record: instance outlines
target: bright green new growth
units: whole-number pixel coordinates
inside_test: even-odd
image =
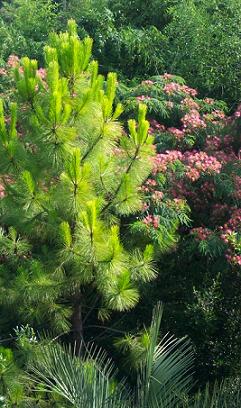
[[[36,62],[24,57],[15,71],[18,107],[18,121],[16,102],[4,110],[0,101],[1,179],[5,192],[1,202],[1,224],[3,228],[1,235],[2,276],[3,281],[1,299],[12,306],[18,320],[61,332],[71,328],[81,338],[83,334],[82,319],[89,309],[85,293],[88,288],[95,292],[98,299],[99,316],[104,318],[113,310],[123,311],[135,306],[139,298],[139,284],[154,279],[153,250],[149,244],[144,251],[132,245],[132,251],[126,249],[121,238],[121,217],[136,214],[142,207],[141,185],[151,170],[152,138],[148,133],[145,105],[140,105],[138,121],[129,120],[129,136],[124,131],[118,118],[122,112],[122,105],[114,106],[116,87],[116,75],[110,72],[106,81],[98,72],[98,62],[90,61],[92,40],[88,38],[82,41],[77,36],[75,22],[69,21],[68,32],[52,36],[50,46],[45,47],[46,67],[46,77],[42,80]]]

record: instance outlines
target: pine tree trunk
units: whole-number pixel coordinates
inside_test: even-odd
[[[81,344],[83,340],[83,327],[82,312],[81,299],[80,301],[81,296],[80,294],[75,300],[75,302],[73,306],[72,323],[72,327],[73,337],[75,344],[76,350],[76,354],[80,353]]]

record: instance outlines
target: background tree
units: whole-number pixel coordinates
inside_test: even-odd
[[[50,0],[42,0],[38,1],[34,0],[16,0],[3,2],[2,7],[0,10],[0,31],[2,40],[0,50],[0,57],[2,60],[6,60],[10,54],[16,54],[21,57],[25,55],[37,59],[43,63],[43,47],[46,43],[50,32],[55,30],[57,21],[56,4]]]
[[[198,88],[202,96],[208,95],[214,97],[223,99],[236,106],[240,99],[240,29],[241,8],[239,0],[204,0],[200,1],[192,0],[161,0],[133,0],[127,4],[125,0],[116,0],[112,1],[82,0],[55,1],[47,0],[15,0],[11,2],[4,2],[1,8],[0,31],[3,40],[0,49],[0,55],[3,63],[12,52],[17,53],[20,57],[26,55],[34,57],[42,62],[43,58],[42,49],[42,43],[47,41],[48,33],[56,29],[64,30],[68,19],[73,18],[77,21],[79,34],[82,39],[88,35],[94,39],[93,54],[99,60],[101,72],[106,74],[111,70],[118,71],[119,78],[127,82],[166,72],[182,76],[187,79],[190,85]]]
[[[171,14],[171,21],[166,27],[164,31],[168,39],[168,43],[165,54],[167,62],[167,72],[180,75],[188,79],[189,84],[199,90],[202,96],[208,95],[218,99],[223,99],[235,105],[235,101],[239,102],[241,98],[240,87],[241,79],[240,72],[236,69],[240,65],[241,45],[241,33],[240,29],[241,13],[241,6],[239,1],[235,0],[215,0],[189,1],[183,0],[168,10]]]

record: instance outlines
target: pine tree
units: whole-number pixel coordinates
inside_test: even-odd
[[[98,63],[91,60],[92,39],[86,38],[82,41],[78,38],[75,21],[68,22],[68,33],[52,34],[49,45],[45,47],[46,68],[38,69],[37,61],[24,57],[14,69],[16,87],[15,98],[11,104],[0,102],[0,147],[1,161],[0,166],[2,191],[0,220],[1,226],[0,245],[1,267],[1,291],[2,315],[8,311],[11,316],[6,323],[10,326],[14,323],[31,323],[37,329],[47,328],[56,333],[73,331],[75,341],[80,342],[84,334],[84,322],[92,308],[99,308],[99,318],[107,318],[112,311],[124,311],[134,307],[139,300],[139,285],[154,278],[156,273],[153,266],[153,248],[150,244],[141,249],[136,246],[125,247],[121,231],[122,218],[134,215],[141,209],[143,199],[140,187],[148,175],[152,165],[153,139],[148,133],[149,124],[146,118],[146,105],[140,105],[137,123],[134,119],[129,120],[127,134],[118,119],[123,110],[121,104],[114,105],[117,82],[115,73],[109,73],[106,79],[98,73]]]

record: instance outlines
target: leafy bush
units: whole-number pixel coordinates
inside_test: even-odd
[[[109,6],[113,12],[116,19],[117,24],[121,26],[126,26],[131,25],[136,28],[146,28],[152,26],[154,26],[160,29],[167,23],[169,17],[167,12],[169,6],[175,2],[175,0],[164,0],[160,2],[159,0],[151,0],[148,2],[145,0],[130,0],[128,3],[122,0],[112,0],[109,4]]]
[[[207,0],[197,1],[193,0],[189,1],[183,0],[169,10],[173,20],[165,27],[165,33],[168,39],[168,44],[165,54],[168,72],[172,72],[187,78],[189,83],[200,90],[202,96],[208,95],[217,98],[225,99],[231,103],[239,102],[241,99],[241,79],[239,67],[241,63],[241,32],[240,28],[241,10],[241,4],[239,0]]]
[[[3,2],[3,3],[0,13],[0,28],[1,36],[0,57],[6,60],[10,54],[14,53],[20,56],[26,55],[30,57],[35,58],[43,62],[43,54],[42,53],[43,47],[47,40],[50,32],[56,28],[56,5],[50,0],[14,0],[10,2]]]
[[[240,326],[240,295],[241,283],[240,266],[241,262],[240,241],[241,234],[240,213],[240,182],[241,178],[240,155],[240,124],[241,110],[240,105],[232,116],[227,116],[226,104],[209,98],[199,99],[196,90],[187,86],[182,78],[166,74],[162,76],[152,77],[131,89],[121,86],[119,90],[119,97],[125,107],[125,111],[132,115],[138,110],[138,104],[145,102],[148,107],[151,134],[154,135],[157,152],[151,177],[146,180],[142,188],[146,196],[145,212],[141,221],[143,233],[150,234],[154,241],[160,222],[161,228],[176,219],[170,215],[172,211],[178,214],[182,225],[179,229],[179,238],[174,246],[175,250],[161,259],[158,281],[152,289],[148,289],[143,304],[138,314],[143,316],[156,298],[167,304],[167,327],[179,334],[189,333],[195,344],[199,369],[199,379],[205,382],[208,376],[237,375],[240,370],[240,358],[241,352],[239,340]]]
[[[128,408],[132,407],[145,408],[208,408],[212,407],[221,408],[229,407],[238,408],[240,404],[240,380],[227,381],[220,385],[216,383],[213,387],[209,385],[203,390],[192,396],[188,394],[193,385],[193,381],[191,372],[193,360],[192,350],[189,343],[184,339],[179,340],[166,335],[159,343],[158,338],[162,313],[161,307],[157,306],[154,311],[150,329],[145,331],[146,344],[141,363],[136,368],[136,379],[134,387],[129,389],[126,380],[117,382],[116,373],[113,364],[104,353],[97,350],[91,345],[83,346],[84,350],[81,355],[73,356],[70,349],[61,347],[57,344],[50,344],[44,347],[40,347],[40,352],[37,359],[30,365],[31,378],[41,390],[41,384],[50,393],[54,392],[61,397],[72,406],[79,408],[86,407],[92,408],[94,406],[99,407]],[[136,348],[138,342],[133,342]]]
[[[167,0],[163,1],[155,0],[148,2],[141,0],[133,0],[128,3],[124,0],[115,0],[110,2],[106,0],[73,0],[53,2],[49,0],[15,0],[9,3],[5,2],[1,10],[0,30],[2,41],[0,56],[5,59],[13,52],[20,56],[27,55],[42,61],[42,45],[47,41],[48,33],[57,28],[63,30],[68,19],[75,18],[79,27],[79,34],[82,39],[89,34],[94,40],[94,57],[99,60],[101,72],[106,73],[110,70],[117,70],[121,79],[128,80],[138,78],[146,78],[151,75],[161,74],[166,71],[182,76],[187,79],[190,85],[199,89],[201,96],[207,95],[225,100],[235,106],[241,98],[240,79],[240,27],[241,5],[239,0],[204,0],[200,1],[192,0]]]
[[[99,60],[101,71],[107,73],[110,69],[117,71],[122,78],[131,78],[142,75],[159,72],[163,69],[163,55],[161,51],[162,45],[165,40],[164,36],[155,27],[150,25],[144,29],[133,26],[130,21],[127,25],[118,26],[119,18],[112,10],[113,4],[109,4],[106,1],[100,2],[94,0],[89,2],[84,1],[80,2],[75,0],[70,0],[67,5],[67,8],[60,13],[61,17],[61,21],[74,17],[79,27],[79,35],[82,37],[88,34],[94,39],[94,56]],[[149,52],[151,46],[152,53]]]

